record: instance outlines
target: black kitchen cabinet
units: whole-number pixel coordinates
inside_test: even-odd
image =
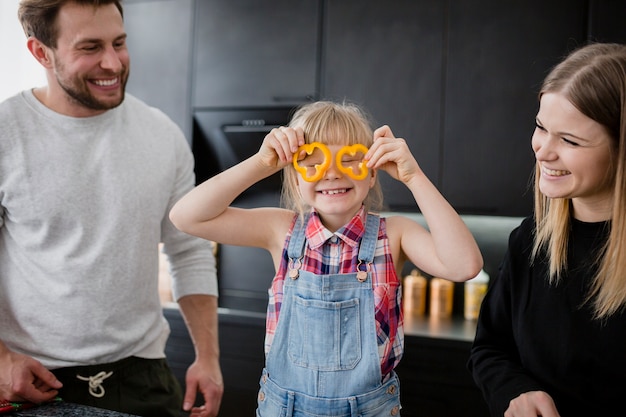
[[[400,379],[401,399],[403,407],[402,412],[402,417],[490,417],[489,411],[480,391],[473,382],[472,377],[466,366],[472,342],[442,338],[414,336],[407,336],[405,340],[405,354],[396,371]]]
[[[268,2],[253,0],[203,0],[196,2],[196,18],[194,44],[193,81],[194,85],[193,104],[194,108],[233,107],[247,107],[298,104],[316,97],[317,93],[320,11],[318,0],[275,0]]]
[[[440,189],[458,211],[467,213],[522,216],[529,214],[532,208],[532,196],[531,176],[535,162],[530,143],[537,109],[537,93],[548,70],[568,51],[586,41],[586,0],[556,0],[548,2],[541,0],[507,1],[493,0],[466,0],[461,2],[449,1],[447,43],[446,84],[444,94],[444,111],[441,154],[442,162]]]
[[[626,2],[623,0],[589,0],[589,38],[595,41],[602,42],[609,42],[626,43],[626,25],[623,23],[626,22]]]
[[[193,0],[125,0],[124,5],[125,28],[128,35],[127,42],[131,60],[128,92],[166,113],[184,132],[189,142],[191,142],[191,57]]]
[[[321,78],[321,91],[324,98],[352,101],[363,106],[370,114],[376,127],[385,124],[389,125],[396,136],[405,138],[424,171],[435,183],[441,169],[440,152],[442,98],[445,9],[446,2],[426,0],[399,0],[388,2],[373,0],[326,1],[323,40],[323,64]],[[391,209],[400,211],[416,209],[415,201],[406,187],[383,173],[381,179],[386,202]]]
[[[375,125],[389,124],[397,136],[404,137],[426,174],[460,213],[519,216],[531,213],[533,197],[529,187],[534,160],[530,146],[539,85],[551,66],[572,49],[590,40],[626,42],[625,26],[626,4],[623,0],[555,0],[547,3],[541,0],[467,0],[461,1],[397,0],[382,2],[375,0],[278,0],[270,2],[251,0],[127,0],[126,20],[133,65],[128,91],[162,109],[181,125],[188,137],[192,135],[192,112],[213,110],[288,107],[319,98],[354,101],[370,112]],[[380,175],[389,211],[415,211],[414,199],[403,185],[383,174]]]
[[[536,92],[548,69],[568,51],[586,39],[587,9],[585,0],[559,0],[546,4],[542,0],[523,1],[473,0],[440,2],[407,0],[384,3],[373,0],[347,0],[339,2],[326,1],[321,91],[324,97],[350,99],[362,104],[371,112],[377,125],[389,124],[397,135],[406,139],[412,152],[425,172],[457,210],[463,213],[517,216],[529,214],[532,208],[532,193],[529,188],[534,159],[530,145],[537,105]],[[386,203],[395,211],[416,211],[414,199],[403,185],[383,175],[382,180]]]

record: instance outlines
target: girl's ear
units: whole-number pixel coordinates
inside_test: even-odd
[[[27,39],[27,47],[35,59],[43,66],[47,69],[52,69],[54,65],[51,57],[52,53],[50,49],[36,38],[32,36]]]
[[[370,169],[370,185],[369,187],[370,189],[374,187],[376,183],[376,181],[377,171],[374,169]]]

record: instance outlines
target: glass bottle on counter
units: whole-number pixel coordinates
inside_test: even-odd
[[[435,277],[430,280],[430,316],[443,318],[452,316],[454,289],[454,282]]]
[[[410,275],[405,276],[403,282],[403,299],[404,313],[408,315],[409,314],[415,316],[422,316],[425,314],[426,302],[426,294],[427,280],[417,269],[413,269]]]
[[[464,317],[468,320],[474,320],[478,318],[481,304],[487,290],[489,281],[489,275],[482,269],[477,276],[464,283]]]

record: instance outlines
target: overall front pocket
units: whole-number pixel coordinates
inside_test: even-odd
[[[309,300],[294,295],[292,316],[289,321],[289,335],[288,354],[293,364],[310,369],[321,371],[332,371],[353,369],[361,359],[361,337],[359,309],[359,298],[342,301],[331,301]]]

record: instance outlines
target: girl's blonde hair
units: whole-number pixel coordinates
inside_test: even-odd
[[[608,240],[597,255],[598,270],[587,298],[593,305],[596,318],[602,319],[622,310],[626,305],[626,121],[626,46],[618,44],[591,44],[575,51],[549,73],[542,86],[539,97],[546,93],[558,93],[564,95],[580,112],[602,125],[613,140],[613,150],[607,172],[614,188],[612,205],[611,230]],[[549,199],[539,191],[539,164],[535,165],[535,221],[536,233],[533,251],[533,260],[544,250],[548,253],[549,265],[549,279],[551,283],[558,283],[567,266],[567,245],[570,229],[571,199]]]
[[[362,144],[369,148],[373,142],[373,133],[369,118],[359,106],[349,103],[338,103],[327,101],[319,101],[304,105],[295,112],[289,124],[290,127],[302,127],[306,143],[319,142],[329,145],[347,145]],[[293,165],[288,164],[283,171],[282,204],[287,208],[297,212],[302,216],[312,208],[304,204],[300,196],[297,184],[298,174]],[[382,210],[382,190],[377,177],[375,184],[370,190],[364,202],[366,210]]]

